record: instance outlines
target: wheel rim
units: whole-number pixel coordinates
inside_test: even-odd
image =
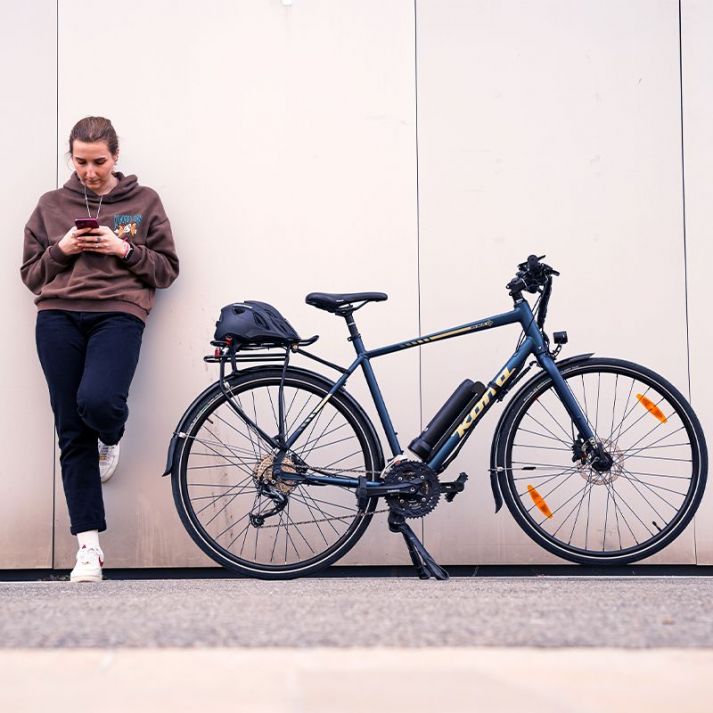
[[[263,525],[255,526],[249,515],[262,515],[274,506],[274,502],[261,493],[261,484],[270,479],[275,455],[267,443],[241,420],[222,395],[218,395],[195,419],[189,430],[180,466],[180,490],[183,506],[195,532],[220,561],[256,572],[299,571],[326,564],[346,551],[361,534],[375,505],[373,498],[360,507],[353,489],[336,486],[309,486],[278,482],[271,484],[287,497],[288,505],[277,515],[266,518]],[[355,477],[364,475],[373,480],[375,459],[362,426],[337,398],[332,398],[320,411],[286,456],[282,467],[289,471],[303,466],[325,473],[342,473]],[[271,437],[278,433],[278,377],[269,377],[233,387],[233,399],[249,417]],[[285,409],[288,435],[324,397],[326,392],[313,384],[292,380],[285,384]]]
[[[690,515],[700,476],[699,453],[696,434],[678,395],[645,374],[619,366],[607,368],[600,366],[576,368],[562,374],[613,461],[612,468],[597,473],[590,465],[572,461],[576,448],[571,421],[548,381],[526,400],[513,422],[506,455],[507,480],[513,503],[528,526],[562,555],[612,560],[638,558],[657,551]]]

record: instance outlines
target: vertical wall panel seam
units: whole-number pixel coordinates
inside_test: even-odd
[[[414,53],[414,95],[415,139],[416,203],[416,247],[417,269],[417,293],[418,315],[418,335],[422,336],[421,291],[420,229],[420,194],[419,171],[419,144],[418,121],[418,35],[417,12],[417,0],[413,1]],[[419,405],[419,428],[423,430],[423,387],[422,364],[422,346],[418,346],[418,383]],[[421,539],[425,544],[425,521],[421,518]]]
[[[55,76],[56,84],[56,108],[55,141],[56,145],[55,160],[55,188],[59,189],[59,0],[56,0],[56,58]]]
[[[417,293],[418,315],[418,335],[422,336],[421,288],[420,232],[420,194],[419,171],[419,144],[418,121],[418,36],[417,13],[417,0],[414,0],[413,7],[414,31],[414,100],[415,134],[416,204],[416,247],[417,269]],[[422,367],[422,347],[418,346],[418,353],[419,410],[419,427],[423,429],[423,390]]]
[[[56,0],[56,54],[55,58],[56,68],[55,76],[56,86],[55,147],[55,188],[59,189],[59,0]],[[56,502],[57,474],[56,461],[57,463],[55,429],[53,424],[52,429],[52,489],[51,530],[51,566],[54,570],[56,559],[56,543],[55,539],[56,531]]]
[[[688,399],[692,404],[691,371],[690,340],[689,307],[688,302],[689,295],[688,274],[687,239],[685,164],[684,117],[683,78],[682,43],[682,0],[678,0],[678,29],[679,51],[680,129],[681,141],[680,147],[681,151],[681,175],[682,209],[683,258],[684,266],[684,296],[686,339],[686,352],[688,387]],[[693,528],[694,563],[698,565],[697,544],[696,519],[694,516],[692,524]]]
[[[683,82],[682,45],[682,0],[678,0],[678,19],[679,53],[680,124],[681,176],[683,253],[684,263],[684,294],[686,337],[686,347],[688,390],[688,398],[692,403],[691,376],[691,371],[688,297],[689,297],[688,280],[687,235],[686,196],[685,171],[684,115]]]

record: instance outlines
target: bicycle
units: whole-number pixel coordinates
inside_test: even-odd
[[[357,356],[348,368],[334,364],[306,350],[318,339],[254,339],[236,334],[213,342],[215,353],[204,360],[219,364],[220,376],[187,409],[171,438],[165,475],[171,474],[174,500],[183,524],[197,545],[216,562],[240,574],[270,579],[289,578],[315,573],[341,558],[361,538],[383,497],[390,531],[402,534],[419,577],[445,579],[449,576],[431,557],[406,520],[425,517],[443,499],[450,502],[466,487],[467,473],[445,483],[440,478],[487,412],[519,383],[520,388],[507,404],[496,427],[490,454],[490,480],[497,513],[505,502],[520,527],[539,545],[566,560],[589,565],[623,565],[650,556],[672,542],[690,522],[703,496],[707,474],[707,449],[700,423],[688,402],[672,384],[651,370],[631,362],[584,354],[557,361],[568,334],[553,333],[554,349],[544,328],[555,270],[533,254],[506,286],[514,307],[510,311],[392,345],[366,350],[353,315],[368,303],[387,300],[385,293],[308,294],[306,303],[344,318]],[[516,323],[523,327],[515,352],[487,385],[465,379],[410,447],[415,459],[403,453],[370,361],[390,353]],[[362,407],[344,388],[350,376],[361,366],[392,455],[387,462],[376,429]],[[339,372],[335,380],[289,363],[295,353]],[[533,308],[522,294],[539,294]],[[523,383],[533,366],[542,369]]]

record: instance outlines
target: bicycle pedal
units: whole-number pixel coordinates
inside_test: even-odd
[[[452,502],[456,495],[464,490],[465,484],[468,479],[468,475],[464,472],[462,472],[455,481],[445,483],[441,483],[441,492],[445,492],[445,498],[447,502]]]

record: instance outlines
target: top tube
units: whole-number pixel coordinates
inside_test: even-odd
[[[524,299],[515,305],[514,309],[508,312],[484,318],[458,326],[435,332],[420,337],[370,350],[366,350],[361,343],[355,345],[358,354],[363,354],[369,359],[437,341],[488,330],[519,322],[526,334],[532,338],[537,348],[544,346],[540,331],[528,302]],[[363,352],[356,347],[362,346]]]

